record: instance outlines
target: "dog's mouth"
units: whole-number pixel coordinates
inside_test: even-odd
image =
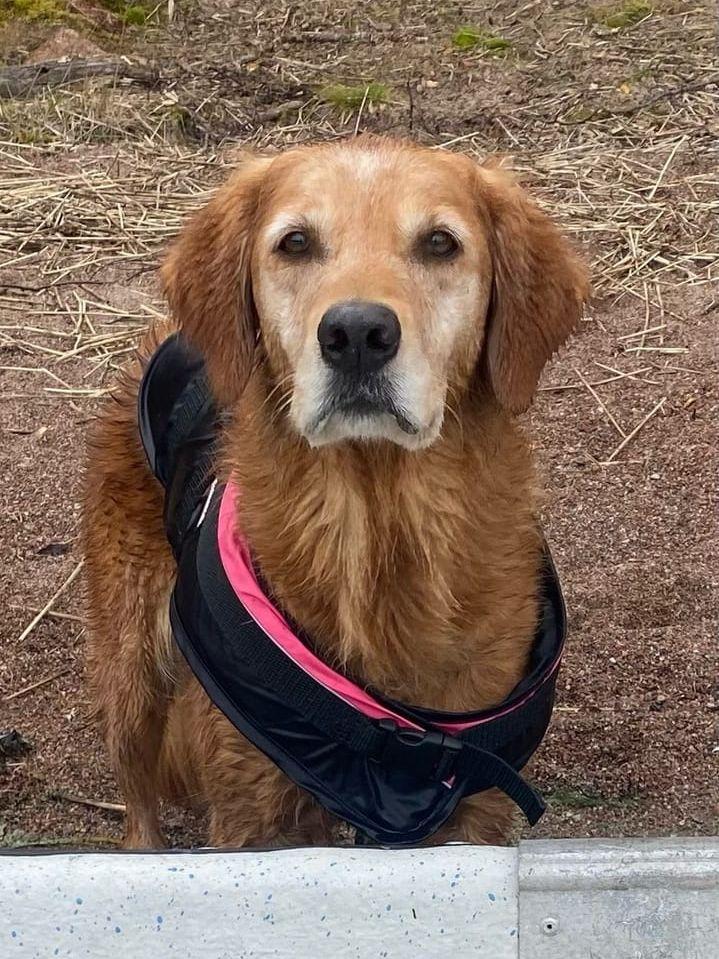
[[[321,432],[329,423],[332,418],[339,416],[350,422],[360,422],[388,416],[393,419],[401,431],[409,436],[416,436],[420,431],[420,426],[402,406],[395,397],[391,387],[384,378],[376,377],[357,379],[344,376],[334,378],[329,385],[324,399],[316,416],[309,425],[309,433],[314,434]]]

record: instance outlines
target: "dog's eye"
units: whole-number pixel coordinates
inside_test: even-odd
[[[278,245],[278,249],[286,254],[295,255],[307,252],[310,246],[310,241],[308,236],[304,231],[296,230],[285,235],[280,241]]]
[[[424,242],[424,246],[426,251],[430,256],[441,259],[445,259],[450,257],[456,253],[459,248],[459,244],[453,235],[447,231],[443,230],[436,230],[427,236]]]

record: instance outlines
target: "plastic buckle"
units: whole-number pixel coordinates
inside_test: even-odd
[[[426,730],[417,730],[398,726],[393,720],[384,719],[379,721],[379,727],[387,734],[378,758],[380,762],[409,768],[420,777],[440,782],[451,776],[455,762],[463,747],[462,742],[436,729]]]

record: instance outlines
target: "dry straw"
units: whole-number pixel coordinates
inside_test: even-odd
[[[270,4],[259,13],[240,12],[249,49],[227,52],[227,22],[205,23],[202,58],[193,44],[176,39],[175,75],[165,74],[156,90],[103,81],[37,92],[29,101],[4,101],[0,110],[0,347],[5,347],[3,367],[25,368],[24,386],[0,397],[35,396],[44,403],[81,404],[105,394],[113,370],[125,361],[145,327],[163,311],[154,276],[161,251],[191,211],[207,200],[236,158],[238,144],[263,149],[356,133],[372,122],[366,95],[357,109],[338,114],[311,91],[339,80],[366,86],[369,78],[350,66],[350,45],[371,42],[371,29],[361,24],[330,31],[294,26]],[[671,11],[648,18],[639,30],[609,31],[579,21],[566,43],[588,42],[617,67],[617,76],[636,73],[638,36],[648,37],[649,50],[663,50],[653,86],[638,84],[628,100],[586,105],[587,91],[569,80],[552,82],[545,63],[563,65],[555,40],[543,36],[541,20],[532,29],[533,61],[492,65],[500,81],[505,70],[542,78],[530,97],[504,99],[481,113],[481,127],[471,132],[413,127],[413,136],[439,148],[464,151],[483,159],[488,152],[511,150],[515,167],[554,216],[591,253],[596,296],[628,297],[641,303],[645,319],[641,330],[615,337],[617,360],[610,377],[583,372],[574,380],[547,386],[548,391],[585,389],[622,436],[624,428],[597,390],[614,383],[656,385],[679,368],[670,364],[687,349],[668,334],[677,315],[663,305],[666,291],[708,282],[719,256],[719,185],[711,126],[716,123],[718,75],[707,52],[712,42],[706,16]],[[415,123],[422,106],[411,55],[385,67],[392,96],[386,110],[400,126]],[[265,83],[296,92],[261,108],[253,98]],[[284,36],[288,31],[301,41],[302,55],[253,38]],[[405,28],[408,42],[425,43],[432,32],[419,24]],[[226,131],[231,144],[206,139],[212,130]],[[446,69],[476,69],[460,62],[455,51]],[[204,144],[189,147],[188,130]]]

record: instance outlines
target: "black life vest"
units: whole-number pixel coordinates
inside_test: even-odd
[[[201,356],[177,333],[161,344],[146,368],[139,394],[139,430],[150,466],[165,489],[164,527],[178,564],[169,615],[175,640],[205,692],[238,730],[322,805],[372,841],[387,846],[411,845],[428,838],[446,821],[463,797],[495,787],[510,797],[534,825],[545,810],[541,799],[519,774],[545,735],[553,707],[555,686],[564,641],[566,617],[558,577],[547,549],[542,573],[541,608],[526,676],[501,703],[489,710],[463,713],[444,712],[397,702],[372,689],[362,688],[317,659],[301,629],[276,607],[239,534],[234,532],[234,490],[217,483],[213,475],[214,451],[222,417],[212,397]]]

